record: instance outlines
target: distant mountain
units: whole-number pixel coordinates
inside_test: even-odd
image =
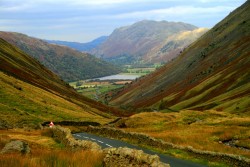
[[[231,13],[214,27],[187,48],[174,60],[152,73],[134,82],[113,97],[112,104],[135,109],[143,109],[147,108],[151,110],[155,110],[178,111],[184,109],[192,109],[199,110],[214,109],[220,111],[225,111],[233,113],[245,113],[249,115],[250,107],[250,73],[249,69],[250,65],[250,17],[249,13],[250,9],[250,1],[246,1],[243,5]]]
[[[153,48],[151,48],[151,50],[145,54],[144,59],[146,63],[151,63],[168,62],[170,61],[180,54],[183,50],[186,47],[196,40],[201,36],[209,30],[206,28],[198,28],[191,31],[183,31],[179,33],[174,34],[170,36],[163,42],[159,45],[158,45]]]
[[[71,87],[56,75],[47,69],[36,60],[18,48],[10,44],[1,38],[0,39],[0,124],[1,122],[0,128],[5,127],[27,127],[31,128],[34,127],[39,128],[39,124],[45,121],[61,121],[65,120],[72,121],[93,121],[101,123],[106,123],[111,121],[115,117],[111,115],[117,114],[119,115],[122,113],[117,110],[87,98],[79,94]]]
[[[10,32],[0,32],[0,37],[4,39],[10,43],[16,46],[28,54],[32,56],[38,60],[44,65],[59,76],[66,81],[75,81],[77,80],[93,78],[110,75],[119,73],[120,69],[111,64],[106,62],[91,55],[90,54],[82,53],[68,47],[51,44],[48,43],[36,38],[33,38],[23,34]]]
[[[189,24],[178,22],[156,21],[152,21],[144,20],[129,26],[119,28],[113,31],[113,32],[108,38],[108,39],[99,46],[91,51],[91,53],[106,60],[116,63],[120,64],[141,63],[152,63],[157,62],[166,61],[174,57],[187,45],[194,41],[198,36],[202,35],[206,31],[194,31],[197,27]],[[179,38],[178,43],[175,37],[179,37],[186,32],[185,39]],[[167,58],[163,57],[167,55]],[[189,31],[193,31],[192,33]]]
[[[56,44],[70,47],[71,48],[75,49],[82,52],[88,52],[93,49],[97,47],[103,43],[108,37],[109,36],[102,36],[92,41],[87,43],[71,42],[66,41],[52,40],[43,40],[45,41],[52,44]]]

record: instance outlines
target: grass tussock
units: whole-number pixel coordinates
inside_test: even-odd
[[[102,166],[103,155],[101,152],[93,151],[70,151],[66,150],[64,146],[60,143],[58,143],[51,138],[51,129],[39,130],[26,131],[23,129],[13,129],[11,130],[0,130],[0,151],[4,147],[6,143],[10,142],[12,140],[21,140],[26,141],[29,145],[31,152],[29,155],[23,155],[15,153],[11,154],[4,154],[0,156],[0,166],[3,167],[70,167],[95,167]]]
[[[102,153],[97,152],[85,151],[79,151],[75,152],[58,150],[36,150],[36,151],[31,154],[32,155],[26,155],[26,156],[14,154],[8,155],[4,155],[0,157],[0,166],[3,167],[24,167],[28,166],[37,167],[70,167],[68,166],[75,167],[98,167],[102,166],[102,161],[103,157]]]

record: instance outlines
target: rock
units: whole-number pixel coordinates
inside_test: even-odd
[[[12,153],[19,153],[26,154],[30,153],[30,149],[28,143],[24,142],[25,141],[16,140],[14,141],[12,141],[6,144],[4,148],[1,150],[1,154]]]
[[[104,155],[105,153],[104,162],[104,166],[107,167],[152,167],[169,167],[169,165],[161,162],[160,161],[159,157],[156,155],[150,155],[145,153],[141,150],[137,150],[128,148],[124,148],[120,147],[121,148],[112,148],[104,149]]]
[[[101,146],[94,142],[85,140],[76,140],[72,135],[70,129],[61,127],[59,126],[53,126],[51,129],[53,133],[53,138],[54,138],[62,143],[67,147],[73,150],[82,150],[80,149],[87,150],[101,150]]]

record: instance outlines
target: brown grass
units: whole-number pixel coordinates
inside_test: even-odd
[[[103,156],[101,152],[93,151],[77,151],[75,152],[64,149],[63,145],[54,141],[53,139],[49,137],[48,131],[40,130],[26,131],[22,129],[16,129],[12,130],[0,130],[0,151],[4,146],[5,144],[12,140],[22,140],[28,142],[32,152],[28,155],[14,154],[6,154],[0,156],[0,167],[23,167],[27,166],[38,167],[70,167],[68,166],[77,167],[83,167],[102,166],[102,162]]]
[[[0,157],[0,166],[3,167],[23,167],[27,166],[38,167],[70,167],[68,166],[77,167],[93,167],[102,166],[102,161],[103,157],[102,153],[89,151],[82,151],[72,152],[63,150],[35,150],[37,151],[33,151],[31,155],[26,155],[26,156],[14,154],[4,155]]]
[[[245,156],[250,158],[250,151],[241,150],[241,149],[228,146],[220,143],[220,141],[228,140],[232,139],[237,141],[237,146],[244,146],[250,150],[249,143],[248,145],[250,134],[250,117],[242,117],[235,115],[211,110],[202,112],[186,110],[179,113],[142,113],[131,116],[125,123],[127,127],[123,129],[131,132],[136,132],[148,134],[150,136],[161,139],[168,142],[183,146],[191,146],[196,149],[226,153],[241,155]]]

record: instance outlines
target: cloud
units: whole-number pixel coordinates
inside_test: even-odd
[[[108,5],[113,4],[111,5],[115,4],[119,4],[123,3],[134,2],[134,0],[72,0],[71,3],[74,4],[90,5]]]
[[[185,6],[176,6],[178,7],[173,7],[161,9],[151,10],[144,11],[140,11],[128,13],[119,14],[112,17],[123,19],[121,18],[143,18],[147,17],[148,18],[157,19],[158,17],[162,18],[163,17],[168,17],[172,16],[177,17],[179,16],[194,17],[201,15],[212,15],[220,13],[222,13],[233,10],[234,8],[229,6],[225,6],[207,7],[203,7]]]
[[[179,21],[188,23],[203,27],[210,27],[225,17],[228,13],[244,2],[246,0],[189,0],[191,1],[183,0],[0,0],[0,30],[21,32],[24,33],[39,37],[41,35],[42,38],[46,37],[62,39],[74,40],[85,41],[98,36],[109,34],[116,28],[134,23],[141,20],[156,20]],[[74,34],[79,34],[78,36]]]
[[[14,5],[10,5],[6,6],[8,5],[4,6],[0,5],[0,11],[3,12],[14,12],[23,11],[28,9],[32,7],[30,4],[12,4]]]

